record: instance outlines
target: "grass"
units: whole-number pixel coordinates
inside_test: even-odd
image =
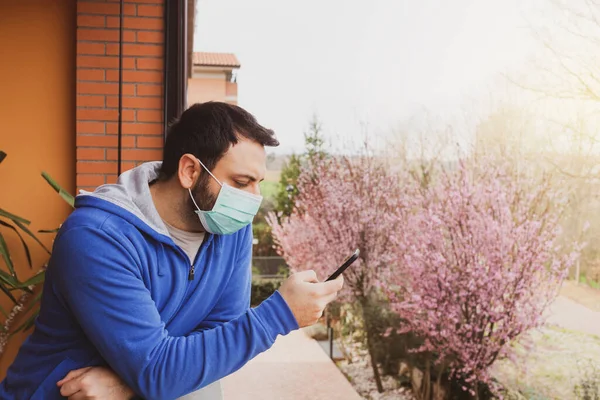
[[[262,182],[261,181],[260,186],[262,196],[266,199],[273,199],[275,196],[277,192],[279,187],[279,182],[269,181],[266,180]]]
[[[588,279],[585,275],[581,275],[580,278],[580,283],[587,285],[593,288],[594,289],[600,289],[600,282],[598,282],[592,279]]]
[[[587,365],[589,361],[600,360],[600,338],[590,335],[553,326],[549,326],[529,334],[534,346],[531,352],[520,346],[515,347],[518,363],[514,364],[507,360],[500,361],[494,367],[494,376],[504,385],[512,390],[516,390],[523,394],[527,399],[562,400],[577,399],[574,393],[574,388],[582,379],[582,365]]]

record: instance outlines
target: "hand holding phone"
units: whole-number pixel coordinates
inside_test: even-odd
[[[337,293],[343,288],[343,281],[339,280],[335,281],[348,267],[358,259],[359,253],[358,248],[352,255],[348,257],[336,271],[324,282],[319,282],[316,273],[311,270],[303,271],[293,274],[287,279],[283,283],[278,290],[290,308],[300,327],[308,326],[317,322],[321,317],[326,306],[337,297]],[[319,289],[314,291],[317,284]]]
[[[357,260],[360,253],[359,249],[356,249],[354,253],[347,258],[342,264],[331,276],[326,279],[326,281],[334,280],[335,279],[340,275],[353,263]]]
[[[339,291],[342,290],[344,283],[342,279],[338,279],[328,282],[319,282],[316,272],[312,270],[305,270],[293,274],[287,279],[282,284],[278,290],[294,315],[299,326],[302,327],[309,326],[317,322],[322,317],[325,307],[335,299]]]

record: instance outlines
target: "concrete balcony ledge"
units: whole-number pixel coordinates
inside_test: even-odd
[[[279,337],[272,348],[254,359],[240,370],[224,379],[223,384],[224,400],[251,400],[255,399],[268,400],[358,400],[362,399],[317,342],[300,330],[291,333],[284,337]]]

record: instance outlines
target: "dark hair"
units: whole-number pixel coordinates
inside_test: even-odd
[[[241,137],[252,140],[264,146],[274,147],[280,145],[273,131],[260,125],[254,116],[238,106],[220,102],[208,102],[191,105],[169,128],[164,147],[163,161],[160,174],[160,180],[170,179],[177,171],[180,158],[187,153],[192,154],[201,160],[209,169],[213,169],[229,148],[237,143]]]

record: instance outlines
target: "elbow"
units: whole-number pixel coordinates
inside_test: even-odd
[[[185,357],[184,353],[169,357],[168,346],[160,347],[160,350],[149,356],[143,366],[136,371],[131,380],[136,385],[134,389],[138,395],[145,399],[168,400],[176,399],[185,395],[198,389],[205,380],[201,368],[195,371],[197,373],[186,372],[186,363],[178,358]]]
[[[177,373],[172,374],[172,376],[166,376],[164,371],[158,371],[155,364],[146,367],[136,378],[135,387],[135,392],[141,397],[145,399],[168,400],[173,400],[185,395],[184,383],[176,379]]]
[[[162,379],[143,379],[138,382],[136,393],[141,397],[145,399],[162,400],[175,400],[201,388],[191,389],[184,381],[177,379],[179,374],[175,373],[173,376]]]

